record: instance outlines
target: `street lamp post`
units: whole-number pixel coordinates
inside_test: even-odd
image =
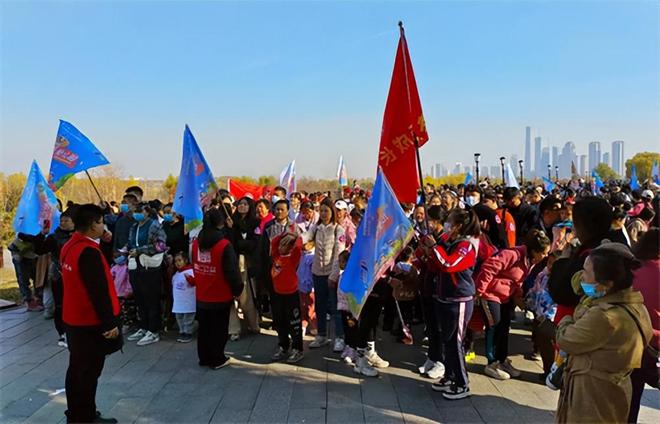
[[[481,153],[474,153],[475,168],[476,182],[477,186],[479,183],[479,165]]]
[[[548,180],[551,180],[552,179],[551,172],[552,167],[549,163],[547,166],[548,176]]]
[[[520,160],[518,161],[520,173],[520,184],[523,185],[524,183],[523,165],[524,161],[522,160]]]
[[[505,181],[505,160],[506,158],[502,156],[502,157],[499,158],[501,166],[502,181],[503,185],[506,184]]]
[[[556,180],[558,183],[559,179],[559,168],[556,164],[555,169],[555,174]]]

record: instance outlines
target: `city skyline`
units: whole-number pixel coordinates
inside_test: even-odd
[[[601,163],[605,163],[616,173],[622,177],[625,172],[625,161],[635,155],[625,155],[625,144],[624,140],[602,141],[591,141],[586,143],[586,152],[581,154],[575,142],[569,140],[561,145],[555,145],[543,143],[543,137],[536,134],[532,137],[533,127],[525,126],[523,142],[523,169],[525,178],[536,178],[547,177],[549,169],[552,179],[556,175],[555,166],[559,167],[559,178],[566,178],[572,176],[572,165],[574,165],[580,176],[590,175],[592,170]],[[480,153],[479,177],[490,177],[501,178],[500,157],[486,158]],[[451,175],[466,173],[468,166],[463,166],[463,162],[456,162],[453,167],[440,163],[432,165],[426,175],[436,178]],[[511,164],[512,169],[519,175],[519,153],[509,153],[505,158],[505,163]],[[473,158],[469,167],[471,172],[475,174],[475,163]],[[604,146],[611,146],[607,152]],[[552,157],[549,151],[553,152]],[[493,175],[494,170],[498,171]]]

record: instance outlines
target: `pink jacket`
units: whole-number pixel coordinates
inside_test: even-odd
[[[645,305],[650,316],[653,329],[653,337],[651,345],[657,349],[660,347],[660,259],[648,260],[642,261],[642,267],[634,271],[633,288],[640,291],[643,296]]]
[[[506,303],[513,297],[522,297],[522,284],[529,272],[530,268],[530,264],[527,255],[527,250],[526,246],[517,246],[510,249],[503,249],[483,262],[479,271],[474,279],[475,282],[476,294],[485,300],[500,303]]]

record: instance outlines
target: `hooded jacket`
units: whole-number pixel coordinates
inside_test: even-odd
[[[523,282],[530,270],[530,263],[527,257],[527,246],[518,246],[511,249],[505,249],[492,256],[483,263],[478,273],[474,278],[476,290],[476,294],[485,300],[498,303],[506,303],[513,297],[522,297],[522,286]]]

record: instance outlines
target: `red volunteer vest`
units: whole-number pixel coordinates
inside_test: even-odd
[[[79,267],[79,259],[82,252],[85,248],[91,248],[97,250],[101,257],[105,273],[108,292],[112,303],[113,313],[116,317],[120,312],[120,307],[110,269],[97,243],[79,233],[75,232],[67,243],[62,248],[60,257],[63,283],[63,322],[72,326],[93,326],[101,324],[80,276]]]
[[[233,298],[229,282],[225,278],[222,266],[222,259],[225,248],[229,245],[229,241],[225,239],[220,240],[209,250],[200,250],[198,244],[198,240],[195,239],[192,246],[192,259],[196,291],[196,300],[203,302],[230,302]]]

